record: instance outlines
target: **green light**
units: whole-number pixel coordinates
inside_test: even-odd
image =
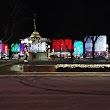
[[[17,44],[12,43],[14,44],[11,44],[11,52],[20,52],[20,44],[16,43]]]

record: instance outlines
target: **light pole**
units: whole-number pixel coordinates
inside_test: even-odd
[[[62,48],[63,44],[60,44],[60,61],[62,56],[61,54],[62,52]]]

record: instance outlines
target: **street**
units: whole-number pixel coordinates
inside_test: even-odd
[[[77,74],[76,73],[72,74],[58,74],[52,73],[47,74],[35,73],[36,74],[30,73],[20,73],[15,71],[11,71],[9,68],[13,66],[16,70],[16,64],[18,68],[18,66],[16,62],[11,62],[2,63],[3,61],[1,62],[0,73],[0,110],[109,110],[110,108],[110,77],[109,73],[99,74],[101,73],[85,73],[83,74],[82,72]],[[35,62],[28,63],[32,65],[47,64],[47,63],[52,65],[58,62],[51,61],[47,62],[43,61],[35,61]],[[83,60],[77,60],[81,62]],[[21,63],[18,62],[19,66]],[[87,59],[86,62],[87,64]]]
[[[0,110],[109,110],[110,108],[110,77],[99,77],[101,76],[95,77],[85,77],[65,76],[38,76],[34,77],[30,76],[31,77],[25,76],[5,76],[0,78]]]

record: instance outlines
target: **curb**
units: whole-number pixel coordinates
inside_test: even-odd
[[[27,74],[13,75],[0,75],[0,78],[15,77],[47,77],[45,76],[50,77],[67,77],[71,76],[76,77],[110,77],[110,74],[68,74],[64,73],[66,74]]]
[[[110,72],[16,72],[21,74],[20,75],[21,76],[74,76],[81,77],[79,76],[84,77],[86,76],[87,77],[91,76],[92,78],[92,76],[101,77],[99,76],[103,77],[101,76],[106,77],[110,77]],[[19,75],[18,75],[18,76],[19,76]]]
[[[0,68],[6,66],[14,64],[22,63],[22,61],[20,62],[16,61],[14,62],[2,64],[1,63]]]

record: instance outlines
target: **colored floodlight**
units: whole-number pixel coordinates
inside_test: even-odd
[[[14,44],[11,44],[11,52],[20,52],[20,44],[16,43],[17,44],[12,43]]]

